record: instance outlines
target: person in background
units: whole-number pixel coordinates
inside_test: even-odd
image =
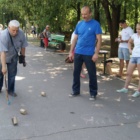
[[[128,47],[128,41],[133,33],[133,32],[132,28],[128,26],[125,20],[121,20],[120,19],[119,24],[122,29],[120,35],[120,37],[115,39],[116,40],[114,41],[119,43],[118,53],[118,57],[120,61],[119,70],[119,72],[116,76],[121,78],[123,74],[124,62],[125,60],[126,64],[126,71],[127,69],[130,57],[130,55]]]
[[[0,25],[0,31],[4,30],[3,29],[3,25],[1,23]]]
[[[74,67],[73,78],[72,93],[68,96],[73,97],[77,97],[75,96],[80,95],[80,75],[82,67],[83,62],[85,63],[89,76],[89,88],[90,96],[89,100],[95,100],[97,95],[98,89],[97,83],[96,68],[95,62],[97,61],[102,39],[101,38],[102,31],[99,22],[91,18],[92,14],[91,8],[89,6],[85,6],[81,9],[81,13],[83,20],[81,21],[76,25],[74,39],[73,39],[69,54],[69,59],[72,60],[73,58],[73,51],[75,51],[74,56]],[[96,51],[95,49],[96,47]]]
[[[47,49],[49,40],[50,42],[51,40],[51,35],[50,30],[49,32],[50,26],[48,25],[46,25],[46,27],[43,32],[44,37],[43,42],[44,40],[44,45],[46,51]]]
[[[138,32],[133,34],[128,42],[128,45],[130,54],[132,54],[131,58],[129,62],[129,64],[127,70],[127,75],[124,87],[121,89],[117,90],[117,92],[126,93],[128,92],[128,87],[130,83],[132,76],[133,72],[135,69],[137,67],[139,75],[139,82],[137,91],[131,96],[134,97],[139,97],[140,95],[140,23],[137,23],[136,28],[136,32]],[[134,44],[134,47],[132,51],[132,48],[132,44]]]
[[[36,36],[36,27],[35,26],[31,26],[31,32],[33,36],[34,39]]]
[[[43,47],[44,49],[44,41],[43,43],[44,36],[42,31],[39,35],[40,43],[40,47]]]
[[[14,97],[18,96],[17,95],[15,92],[15,79],[17,72],[18,54],[20,51],[20,64],[21,62],[25,68],[26,64],[25,59],[25,51],[28,44],[24,33],[19,27],[20,27],[20,23],[16,20],[11,20],[9,23],[8,28],[7,28],[1,32],[0,37],[0,51],[1,55],[0,72],[0,91],[2,90],[3,82],[3,77],[6,73],[7,71],[8,75],[8,94]],[[21,61],[22,58],[22,62]]]
[[[3,26],[4,25],[0,24],[0,35],[3,30]]]

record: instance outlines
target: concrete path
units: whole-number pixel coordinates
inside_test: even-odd
[[[30,45],[27,50],[27,54],[26,59],[28,64],[25,68],[21,65],[19,65],[18,70],[18,74],[16,80],[16,93],[19,95],[15,98],[10,97],[11,105],[7,105],[7,102],[5,96],[5,90],[3,87],[3,91],[0,95],[0,140],[139,140],[140,138],[140,98],[135,99],[130,96],[134,91],[136,87],[133,85],[130,86],[130,92],[127,94],[118,93],[115,91],[123,86],[124,82],[119,79],[112,77],[106,76],[99,74],[98,75],[99,95],[96,101],[89,101],[88,82],[88,75],[86,79],[81,79],[81,96],[74,98],[69,98],[67,94],[71,93],[72,77],[72,64],[65,64],[64,61],[66,55],[62,55],[49,51],[45,51],[41,48]],[[18,126],[13,126],[11,118],[16,116],[18,120]],[[21,107],[27,110],[27,115],[21,115],[20,112]],[[43,97],[39,94],[43,91],[46,92],[47,96]]]

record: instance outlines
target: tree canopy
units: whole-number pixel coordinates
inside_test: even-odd
[[[19,20],[22,26],[29,26],[33,25],[37,27],[38,28],[38,32],[40,32],[45,28],[46,24],[52,25],[51,26],[51,31],[56,32],[62,33],[67,32],[72,32],[74,29],[77,22],[81,19],[80,15],[80,11],[81,7],[85,5],[89,5],[91,8],[93,12],[93,18],[99,21],[101,25],[102,29],[104,33],[108,32],[110,33],[111,41],[111,56],[116,56],[117,54],[117,45],[114,41],[114,39],[118,36],[119,26],[119,20],[122,19],[126,19],[129,23],[129,24],[134,30],[136,24],[139,20],[139,9],[138,5],[140,4],[140,0],[133,0],[129,1],[123,0],[87,0],[85,3],[85,0],[32,0],[0,0],[0,10],[1,8],[0,17],[0,23],[4,24],[6,26],[11,19],[15,19]]]

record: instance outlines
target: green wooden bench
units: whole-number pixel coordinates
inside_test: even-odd
[[[49,43],[49,47],[54,47],[55,49],[64,50],[66,49],[66,45],[64,41],[65,37],[64,35],[52,34],[51,35],[51,41]]]

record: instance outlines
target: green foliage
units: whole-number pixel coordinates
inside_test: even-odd
[[[46,24],[50,24],[51,26],[51,30],[54,32],[72,31],[78,21],[78,4],[80,4],[80,8],[85,5],[90,5],[91,9],[93,9],[93,15],[94,13],[94,3],[100,1],[104,1],[102,0],[53,0],[0,0],[0,8],[1,10],[0,15],[0,19],[1,23],[5,23],[8,24],[9,20],[13,19],[17,19],[21,22],[24,27],[25,25],[25,19],[28,23],[28,26],[33,25],[39,27],[39,31],[41,31],[45,28]],[[112,12],[111,9],[113,7],[115,8],[116,5],[121,3],[121,9],[120,18],[124,18],[124,11],[126,7],[126,17],[132,27],[133,26],[135,25],[134,19],[135,17],[135,7],[136,5],[140,5],[140,1],[138,0],[133,0],[129,1],[125,0],[105,0],[106,2],[108,1],[110,5],[110,12]],[[100,18],[101,24],[103,29],[106,30],[107,26],[107,22],[104,9],[101,5],[98,10],[100,13]],[[139,9],[138,11],[138,16],[139,14]],[[138,21],[140,20],[139,18]]]

